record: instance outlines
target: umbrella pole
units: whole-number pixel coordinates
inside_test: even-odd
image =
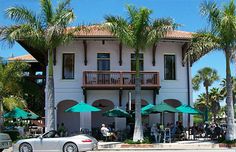
[[[164,128],[164,112],[162,112],[162,120],[163,130]]]

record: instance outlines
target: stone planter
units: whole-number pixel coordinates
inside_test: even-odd
[[[152,148],[155,146],[152,144],[121,144],[121,146],[120,144],[121,148]]]
[[[219,147],[228,147],[226,148],[236,147],[236,143],[231,144],[221,143],[220,142]]]

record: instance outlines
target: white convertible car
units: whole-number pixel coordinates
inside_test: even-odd
[[[35,138],[20,140],[15,144],[14,143],[13,151],[16,152],[76,152],[87,151],[97,149],[97,143],[98,143],[96,139],[88,135],[83,134],[69,137],[59,137],[57,132],[55,131],[50,131],[42,135],[37,138]]]

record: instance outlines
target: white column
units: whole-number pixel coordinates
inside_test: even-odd
[[[45,108],[44,106],[45,114],[45,132],[49,131],[47,130],[48,122],[48,108],[47,95],[47,77],[46,79],[46,84],[44,92],[45,90]]]
[[[186,127],[188,126],[188,114],[183,114],[183,126]]]
[[[80,115],[80,128],[85,128],[90,130],[91,132],[91,112],[81,112]]]
[[[57,126],[57,112],[58,108],[57,107],[54,107],[55,120],[55,129],[57,130],[58,129]],[[56,106],[56,104],[54,105]]]
[[[126,118],[121,118],[115,117],[114,121],[115,119],[115,130],[122,130],[126,129]]]
[[[175,113],[174,116],[174,121],[175,119],[174,125],[177,120],[178,122],[178,114],[180,113]]]

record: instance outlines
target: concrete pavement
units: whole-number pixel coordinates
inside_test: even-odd
[[[151,152],[161,152],[159,151],[164,152],[194,152],[197,150],[160,150],[156,151],[158,150],[141,149],[137,150],[136,148],[135,150],[133,149],[126,150],[128,149],[124,150],[119,150],[119,152],[138,152],[136,151],[140,152],[144,151]],[[236,149],[211,149],[209,150],[198,150],[198,152],[236,152]],[[112,151],[116,152],[115,151],[117,152],[117,150],[112,150],[113,149],[109,150],[104,150],[90,151],[93,152],[102,152],[100,151],[105,152],[114,152]]]

